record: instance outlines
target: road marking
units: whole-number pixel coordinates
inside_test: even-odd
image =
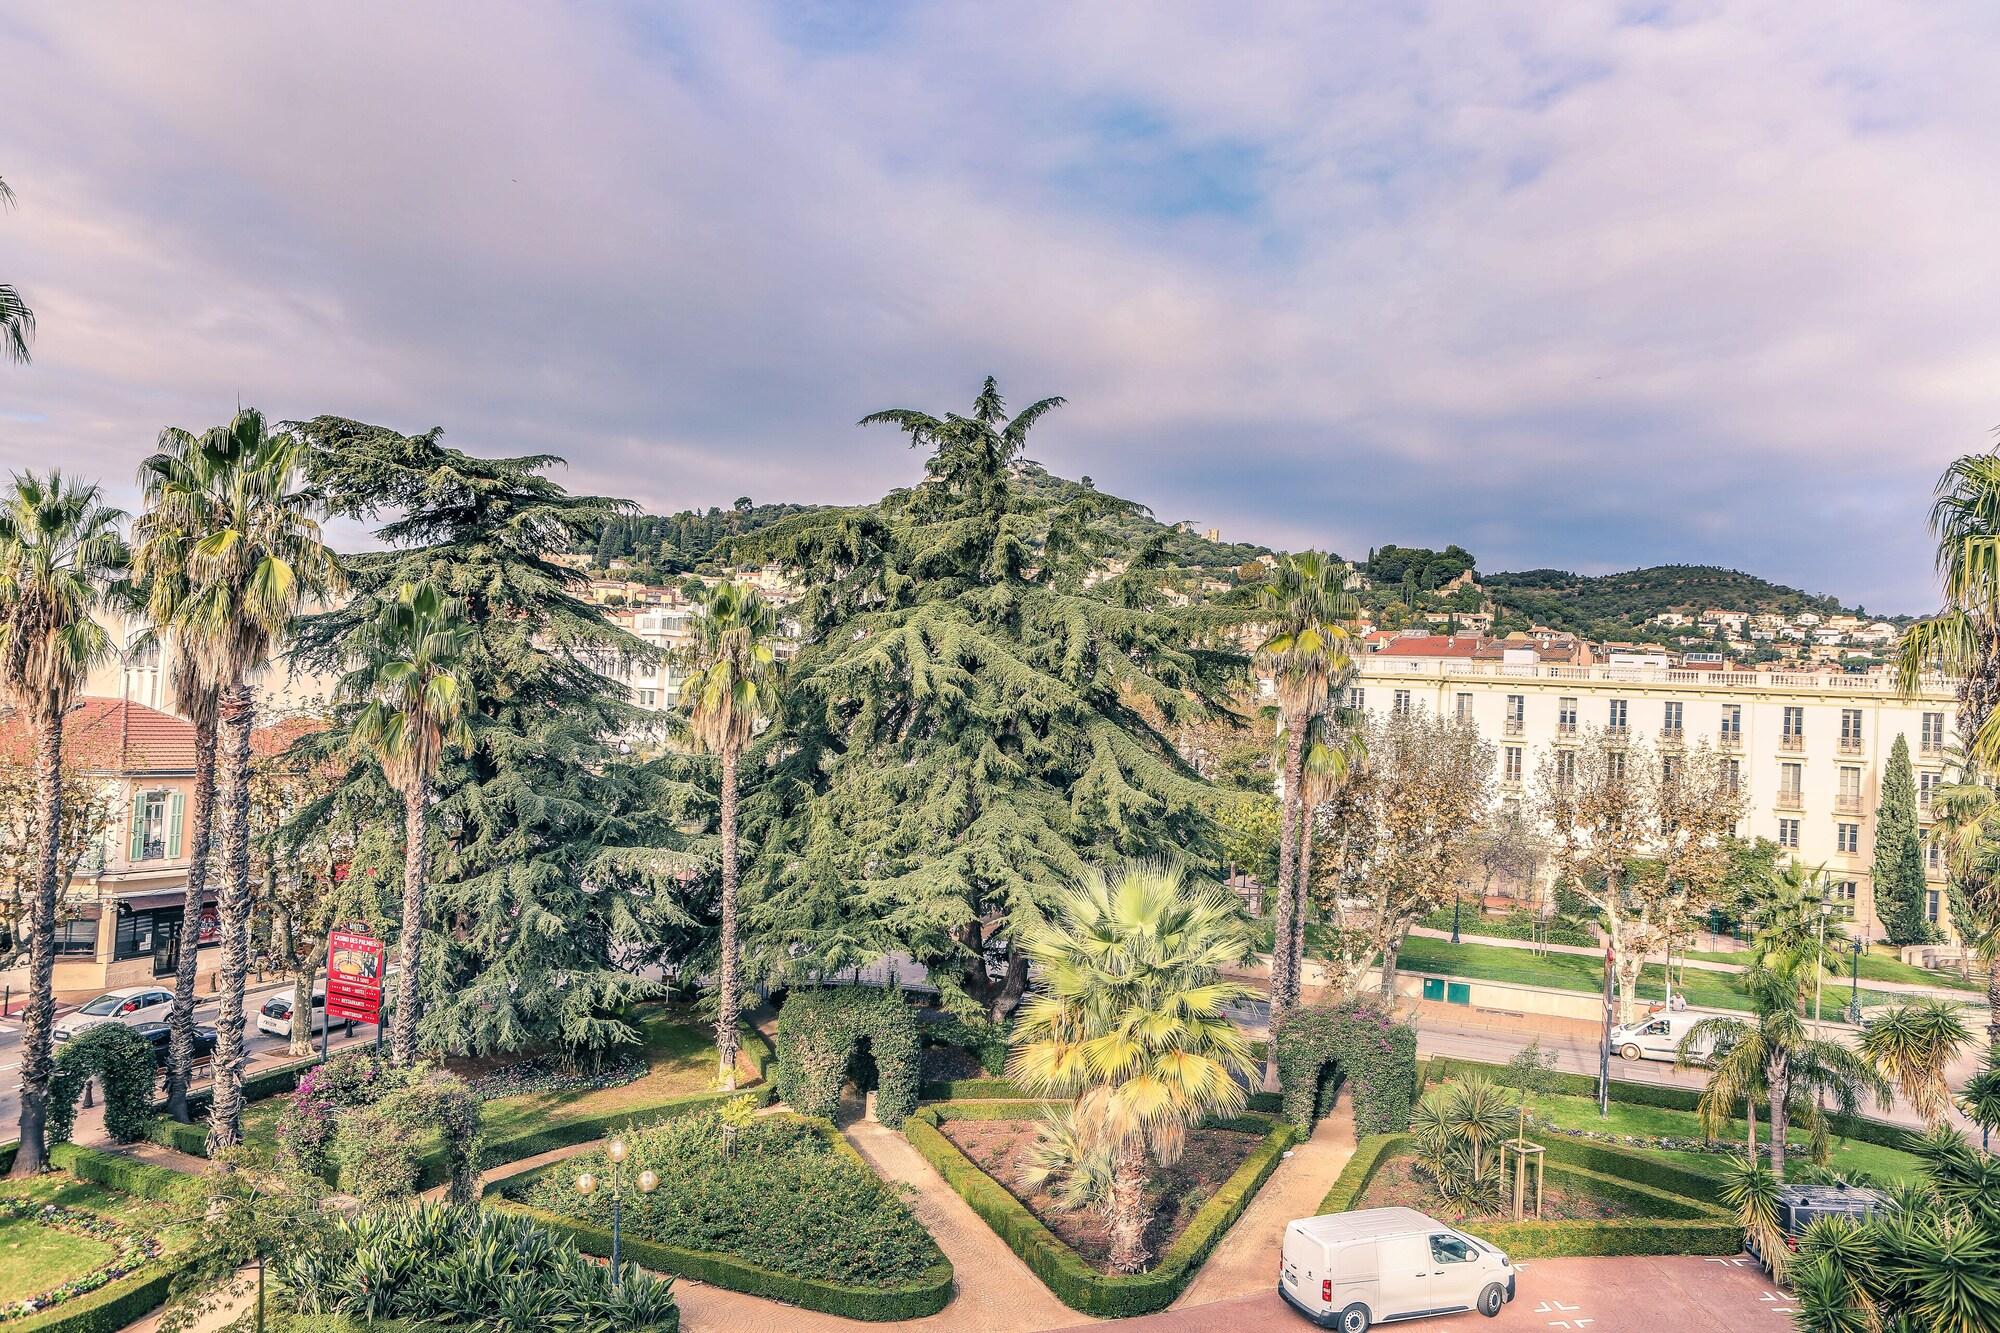
[[[1536,1309],[1535,1313],[1568,1313],[1580,1310],[1580,1305],[1566,1305],[1559,1300],[1541,1302]]]

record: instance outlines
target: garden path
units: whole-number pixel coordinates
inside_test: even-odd
[[[681,1279],[674,1282],[685,1328],[691,1333],[768,1333],[780,1327],[790,1333],[886,1333],[1020,1333],[1074,1325],[1084,1318],[1061,1304],[898,1132],[871,1121],[857,1121],[842,1130],[851,1144],[884,1180],[911,1186],[910,1208],[954,1265],[956,1289],[952,1302],[935,1316],[892,1323],[868,1323],[803,1311],[771,1301]]]
[[[1322,1200],[1354,1152],[1356,1143],[1351,1097],[1343,1087],[1334,1108],[1318,1122],[1310,1139],[1292,1149],[1214,1250],[1193,1281],[1170,1308],[1178,1309],[1266,1293],[1273,1287],[1285,1227],[1291,1220],[1316,1215]]]

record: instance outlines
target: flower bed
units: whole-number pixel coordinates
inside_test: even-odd
[[[1252,1152],[1195,1214],[1150,1272],[1142,1274],[1107,1274],[1097,1271],[1029,1211],[1013,1194],[976,1165],[942,1129],[955,1119],[1016,1120],[1032,1107],[995,1101],[924,1105],[905,1122],[904,1131],[909,1142],[1065,1305],[1085,1313],[1116,1318],[1161,1310],[1184,1290],[1218,1241],[1235,1222],[1296,1139],[1292,1126],[1272,1116],[1244,1115],[1221,1123],[1237,1131],[1261,1131],[1262,1138]]]
[[[660,1177],[657,1192],[641,1195],[628,1184],[622,1202],[624,1253],[650,1268],[846,1317],[873,1320],[913,1318],[942,1309],[951,1293],[951,1265],[890,1186],[879,1179],[827,1123],[793,1116],[764,1116],[734,1130],[712,1109],[628,1134],[627,1182],[649,1168]],[[587,1170],[608,1186],[615,1174],[601,1150],[503,1180],[487,1190],[489,1202],[526,1212],[544,1225],[560,1228],[589,1253],[609,1252],[609,1189],[582,1196],[575,1189],[576,1176]]]
[[[156,1258],[160,1251],[159,1241],[150,1234],[136,1231],[98,1214],[24,1198],[0,1198],[0,1222],[24,1222],[53,1231],[82,1237],[113,1247],[113,1257],[107,1262],[9,1305],[0,1318],[19,1318],[32,1315],[121,1279]]]
[[[469,1080],[472,1090],[482,1101],[535,1094],[587,1092],[625,1086],[647,1075],[651,1065],[642,1052],[625,1050],[612,1055],[596,1070],[576,1070],[568,1060],[553,1054],[534,1057],[480,1075]]]

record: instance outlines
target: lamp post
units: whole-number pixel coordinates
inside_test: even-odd
[[[624,1164],[629,1154],[628,1146],[622,1137],[613,1137],[607,1145],[607,1155],[612,1165],[612,1177],[607,1187],[612,1207],[611,1283],[614,1289],[621,1287],[621,1244],[622,1198],[625,1191]],[[659,1177],[649,1168],[638,1173],[635,1183],[640,1193],[649,1194],[658,1189]],[[575,1186],[579,1193],[586,1196],[593,1194],[601,1183],[593,1173],[585,1172],[576,1177]]]
[[[1814,1024],[1819,1036],[1824,1036],[1821,1017],[1821,1000],[1823,979],[1825,971],[1825,928],[1832,909],[1831,904],[1823,901],[1819,904],[1817,946],[1814,973],[1815,979]]]
[[[1451,941],[1454,945],[1461,943],[1460,932],[1460,907],[1462,895],[1456,887],[1454,888],[1453,919]]]
[[[1858,963],[1867,948],[1861,939],[1856,938],[1850,941],[1851,959],[1851,1000],[1848,1009],[1848,1021],[1857,1026],[1861,1025],[1862,1019],[1861,1008],[1858,998]]]

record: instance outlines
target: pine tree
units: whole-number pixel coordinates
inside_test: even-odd
[[[792,669],[785,720],[745,756],[744,844],[755,858],[745,878],[753,967],[768,975],[825,973],[903,949],[927,964],[950,1000],[1004,1015],[1018,1002],[1028,972],[1017,932],[1094,864],[1124,857],[1186,857],[1203,873],[1220,868],[1211,790],[1154,727],[1207,713],[1243,659],[1225,644],[1194,648],[1201,626],[1155,599],[1145,574],[1157,550],[1137,552],[1125,574],[1086,585],[1109,556],[1133,554],[1106,521],[1135,509],[1128,502],[1080,488],[1063,497],[1015,483],[1028,430],[1063,400],[1045,398],[1009,418],[990,377],[968,416],[889,410],[863,420],[897,426],[928,454],[925,481],[869,507],[805,512],[744,539],[745,550],[810,574],[806,595],[791,608],[809,640]]]
[[[1933,936],[1925,912],[1925,881],[1921,843],[1917,825],[1914,781],[1906,735],[1899,734],[1894,742],[1884,773],[1877,819],[1872,874],[1876,913],[1890,942],[1898,946],[1925,942]]]
[[[336,418],[319,418],[300,427],[314,448],[317,478],[348,512],[360,517],[395,514],[377,533],[385,549],[355,555],[348,566],[357,598],[302,624],[295,653],[308,666],[332,668],[377,593],[429,579],[460,604],[472,631],[463,666],[477,702],[471,754],[448,757],[436,777],[425,918],[435,935],[423,944],[423,1048],[475,1053],[516,1049],[536,1039],[596,1050],[637,1037],[617,1013],[653,985],[619,965],[627,950],[646,947],[656,929],[686,920],[632,865],[674,861],[673,834],[648,767],[621,759],[616,734],[636,717],[606,671],[649,652],[575,594],[584,577],[550,558],[585,541],[625,508],[622,501],[570,494],[544,475],[553,457],[479,458],[442,446],[437,429],[415,437]],[[400,809],[376,770],[351,773],[348,784],[374,784],[385,820]],[[400,884],[401,848],[389,865],[355,868]],[[328,743],[345,742],[337,726]]]

